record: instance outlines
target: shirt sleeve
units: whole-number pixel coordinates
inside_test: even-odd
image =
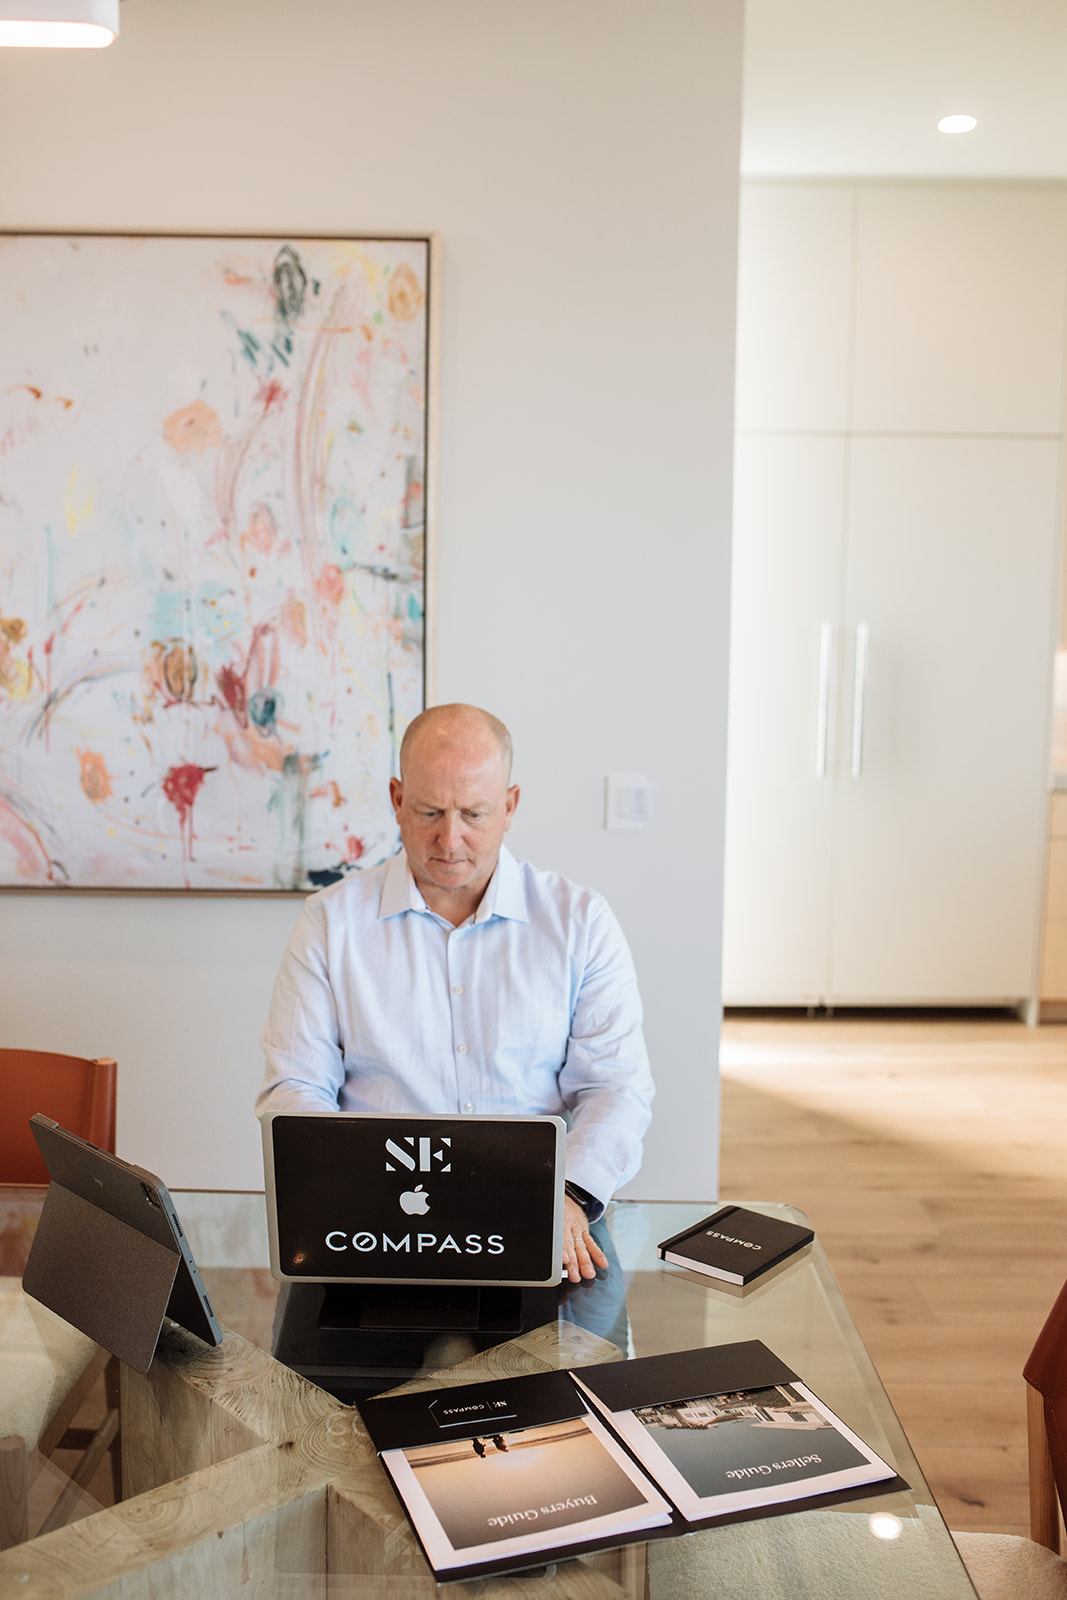
[[[337,1111],[345,1074],[337,1008],[327,969],[328,926],[322,904],[309,898],[292,933],[274,985],[268,1018],[260,1038],[266,1061],[264,1080],[254,1107],[258,1116],[268,1111],[310,1112]]]
[[[573,1012],[566,1056],[559,1078],[560,1091],[572,1120],[567,1142],[567,1178],[595,1197],[589,1220],[596,1221],[616,1190],[635,1175],[640,1166],[643,1136],[650,1122],[654,1088],[642,1028],[643,1014],[632,957],[620,926],[604,900],[594,895],[588,926],[583,970]]]

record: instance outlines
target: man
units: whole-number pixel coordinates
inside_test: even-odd
[[[620,929],[602,896],[515,859],[502,844],[519,802],[519,787],[511,784],[511,737],[498,719],[473,706],[454,704],[429,708],[409,724],[390,792],[404,848],[384,865],[356,874],[309,898],[286,951],[262,1039],[268,1067],[255,1110],[293,1110],[564,1115],[569,1120],[563,1266],[571,1282],[592,1278],[608,1261],[589,1231],[618,1187],[636,1172],[653,1092],[632,960]]]

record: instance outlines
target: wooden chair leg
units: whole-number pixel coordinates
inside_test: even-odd
[[[1027,1383],[1027,1418],[1030,1506],[1030,1526],[1031,1538],[1057,1554],[1060,1549],[1060,1509],[1048,1445],[1043,1395]]]
[[[117,1411],[109,1411],[100,1427],[93,1436],[82,1457],[38,1530],[40,1536],[64,1525],[77,1504],[78,1491],[86,1490],[102,1461],[118,1434],[119,1420]]]
[[[120,1364],[116,1357],[111,1357],[104,1374],[106,1402],[109,1414],[114,1414],[119,1423],[110,1445],[110,1455],[113,1501],[116,1505],[123,1499],[122,1463],[121,1404],[120,1400],[121,1388]]]
[[[8,1436],[0,1440],[0,1551],[28,1540],[27,1455],[24,1440],[18,1436]]]
[[[63,1490],[38,1530],[39,1535],[64,1525],[77,1503],[77,1491],[87,1489],[105,1455],[109,1456],[114,1504],[122,1499],[121,1433],[120,1428],[120,1369],[118,1359],[110,1356],[103,1373],[106,1402],[105,1416],[96,1430],[68,1429],[59,1442],[58,1448],[75,1448],[84,1452]]]

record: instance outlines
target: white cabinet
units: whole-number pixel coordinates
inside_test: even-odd
[[[1067,1019],[1067,792],[1057,791],[1050,796],[1048,821],[1042,962],[1040,994],[1042,1020],[1061,1022]]]
[[[920,186],[860,186],[856,191],[857,222],[854,264],[855,323],[850,427],[856,431],[997,434],[1060,433],[1064,372],[1064,276],[1067,253],[1067,195],[1060,189],[940,185]]]
[[[738,429],[800,429],[843,430],[847,423],[852,307],[851,303],[852,255],[856,200],[852,189],[838,185],[787,186],[752,184],[742,190],[738,286],[738,349],[736,416]]]
[[[1035,993],[1061,506],[1058,394],[1053,400],[1046,344],[1030,337],[1031,389],[1014,358],[1033,330],[1017,310],[1009,264],[1018,242],[993,252],[987,284],[972,260],[967,315],[950,315],[950,274],[934,272],[925,309],[920,275],[903,267],[912,254],[948,259],[946,222],[961,194],[949,186],[940,205],[932,188],[887,189],[843,186],[838,191],[800,186],[762,186],[741,262],[757,237],[775,237],[777,271],[791,282],[778,288],[768,262],[742,292],[739,361],[750,426],[737,445],[727,824],[724,991],[727,1004],[1005,1003]],[[810,285],[816,321],[829,327],[822,282],[833,237],[843,249],[845,211],[859,223],[847,232],[853,335],[844,381],[815,378],[813,413],[826,418],[837,403],[883,428],[803,426],[803,390],[794,373],[778,387],[766,341],[745,332],[768,324],[785,303],[804,312],[804,263],[822,259],[819,286]],[[1010,189],[964,192],[965,239],[997,239],[1011,227],[1026,237],[1017,283],[1060,360],[1067,254],[1062,195],[1046,193],[1047,211],[1020,209]],[[863,319],[894,276],[906,332],[876,337]],[[942,370],[947,351],[967,349],[968,318],[984,355],[956,374]],[[924,317],[932,370],[924,384],[920,345],[907,330]],[[787,243],[806,195],[815,196],[796,252]],[[770,421],[783,395],[791,395],[789,428]],[[1013,334],[983,324],[999,307]],[[910,251],[889,257],[898,230],[907,236]],[[789,358],[799,346],[783,336],[778,347]]]
[[[842,438],[741,437],[735,460],[735,522],[727,786],[727,840],[725,886],[725,991],[727,1003],[766,999],[822,999],[829,983],[830,893],[838,714],[830,699],[839,689],[832,653],[838,643],[845,481]]]
[[[1058,447],[1049,441],[860,438],[851,443],[847,580],[843,610],[847,628],[868,628],[868,656],[858,777],[846,759],[833,863],[831,995],[861,1001],[993,1001],[1020,998],[1034,992],[1047,776],[1051,598],[1054,588]]]

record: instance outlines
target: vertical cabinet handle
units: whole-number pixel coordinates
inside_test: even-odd
[[[815,773],[817,778],[825,778],[827,770],[830,684],[832,659],[833,629],[832,623],[823,621],[820,631],[818,694],[816,734]]]
[[[868,659],[869,629],[866,623],[857,624],[853,709],[851,774],[855,779],[862,775],[865,700]]]

